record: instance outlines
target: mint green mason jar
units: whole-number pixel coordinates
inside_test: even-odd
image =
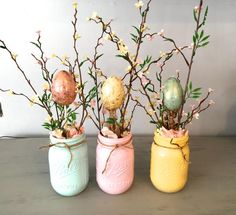
[[[54,137],[50,134],[50,140],[52,145],[49,149],[48,157],[49,161],[50,180],[53,188],[57,193],[63,196],[73,196],[78,194],[84,190],[87,186],[89,179],[89,172],[88,151],[88,147],[86,142],[86,138],[85,134],[80,135],[80,136],[69,139],[59,139]]]

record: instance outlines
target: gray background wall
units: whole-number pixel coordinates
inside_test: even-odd
[[[217,103],[214,107],[200,115],[200,119],[189,126],[192,135],[236,135],[235,121],[236,117],[236,70],[235,60],[236,54],[235,48],[236,22],[236,0],[205,0],[210,9],[206,29],[211,36],[210,45],[206,48],[200,50],[195,60],[192,79],[196,86],[210,87],[215,90],[212,99]],[[36,51],[29,42],[36,39],[35,31],[42,30],[43,42],[45,49],[46,55],[50,56],[54,53],[60,56],[65,55],[72,55],[71,35],[72,31],[70,22],[73,14],[72,1],[44,0],[39,1],[33,0],[14,0],[8,1],[0,0],[0,38],[5,40],[9,47],[19,55],[18,59],[32,81],[40,89],[42,83],[39,79],[40,70],[29,54]],[[134,7],[135,1],[119,0],[79,0],[79,30],[82,37],[80,43],[80,52],[81,56],[89,55],[99,32],[99,27],[86,21],[86,17],[90,16],[96,10],[101,16],[114,19],[113,28],[132,50],[133,44],[129,37],[132,25],[137,25],[139,18],[137,11]],[[153,0],[152,7],[148,20],[149,26],[153,31],[158,31],[163,28],[168,36],[174,37],[180,45],[190,44],[194,27],[192,15],[192,8],[198,4],[198,0]],[[30,108],[27,102],[22,98],[0,94],[0,98],[4,111],[4,117],[0,119],[0,135],[37,135],[48,133],[40,126],[47,115],[36,107]],[[10,88],[27,93],[32,94],[19,73],[9,59],[7,55],[0,51],[0,88]],[[127,64],[115,58],[114,46],[106,42],[104,50],[105,54],[104,61],[100,65],[107,74],[123,74]],[[133,133],[152,133],[154,127],[148,123],[149,121],[145,114],[138,110],[133,125]],[[159,39],[152,42],[147,42],[143,49],[143,57],[148,53],[158,57],[160,49],[164,51],[169,47]],[[180,57],[167,66],[166,77],[175,73],[175,69],[181,69],[181,75],[186,74]],[[96,133],[95,129],[89,121],[85,126],[87,134]],[[51,68],[63,68],[58,65],[52,64]]]

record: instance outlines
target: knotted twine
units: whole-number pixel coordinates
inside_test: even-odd
[[[180,146],[179,144],[171,142],[173,141],[173,137],[170,141],[170,144],[178,147],[176,148],[170,147],[161,145],[156,142],[155,139],[153,141],[156,146],[168,149],[176,150],[180,150],[183,158],[188,164],[192,163],[188,160],[187,160],[186,156],[183,151],[183,148],[188,145],[188,141],[184,146]]]
[[[99,145],[100,144],[104,146],[109,148],[113,148],[110,152],[106,160],[105,166],[102,172],[102,174],[104,174],[107,168],[108,163],[113,152],[117,149],[121,147],[127,148],[129,149],[133,149],[133,147],[126,146],[132,141],[132,136],[128,141],[122,144],[117,144],[109,145],[102,143],[99,139],[99,137],[97,141]]]
[[[83,141],[70,145],[69,145],[66,143],[62,142],[54,143],[55,144],[50,143],[49,145],[42,146],[38,149],[49,148],[50,148],[54,146],[60,148],[64,148],[68,149],[68,150],[70,154],[70,159],[68,164],[68,168],[70,167],[73,157],[73,155],[71,151],[71,149],[80,145],[87,142],[85,141],[87,140],[83,140]]]

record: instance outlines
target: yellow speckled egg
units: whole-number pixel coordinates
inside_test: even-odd
[[[119,77],[111,76],[113,77],[109,77],[103,84],[101,91],[101,99],[103,104],[106,109],[112,111],[118,109],[122,104],[124,100],[125,96],[125,91],[124,86],[121,79]]]
[[[72,104],[76,97],[76,82],[72,73],[63,70],[56,73],[53,79],[51,90],[53,99],[55,102],[61,105],[67,105]]]

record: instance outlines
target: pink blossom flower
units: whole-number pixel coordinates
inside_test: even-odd
[[[141,81],[143,85],[145,85],[150,81],[143,75],[142,74]]]
[[[182,113],[182,117],[187,116],[187,114],[183,109]]]
[[[96,104],[95,98],[94,100],[93,98],[90,102],[90,106],[93,108],[95,108]]]
[[[147,35],[147,39],[150,41],[153,41],[154,37],[154,35]]]
[[[156,64],[157,67],[161,68],[163,65],[162,63],[158,62]]]
[[[108,113],[107,108],[106,110],[103,106],[102,110],[102,114],[104,114],[104,115]]]
[[[195,107],[195,105],[190,105],[192,111]]]
[[[40,35],[41,34],[41,30],[36,31],[37,34]]]

